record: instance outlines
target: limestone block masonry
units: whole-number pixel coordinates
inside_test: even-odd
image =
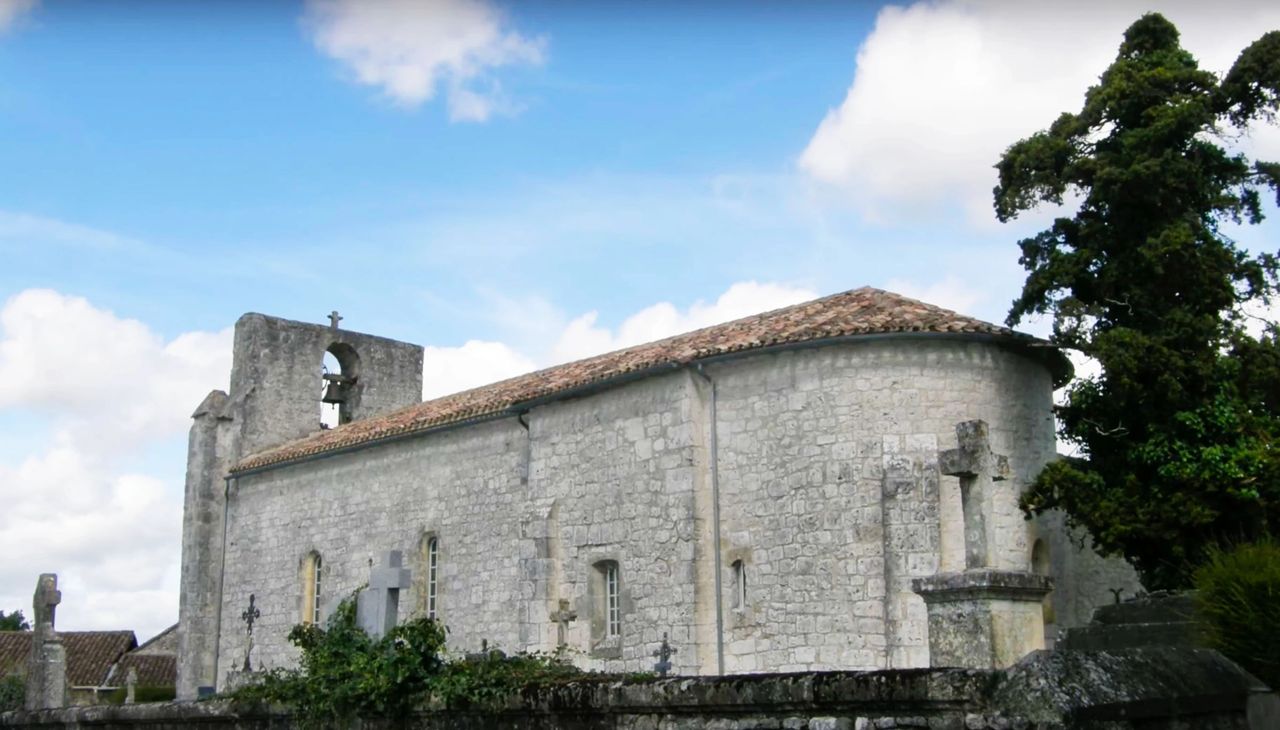
[[[216,686],[219,635],[235,631],[234,618],[226,625],[222,617],[224,553],[228,486],[224,477],[243,456],[321,431],[320,404],[322,362],[326,351],[337,357],[345,376],[354,377],[344,409],[346,419],[357,420],[380,415],[421,401],[423,352],[421,346],[325,326],[298,322],[251,313],[239,318],[235,328],[230,394],[213,390],[195,411],[190,432],[184,506],[182,575],[179,614],[178,697],[193,698],[201,687]]]
[[[566,650],[582,667],[617,672],[650,671],[665,634],[674,650],[672,671],[684,675],[930,667],[930,613],[913,583],[966,569],[966,494],[983,512],[968,530],[994,565],[1055,589],[1044,603],[1022,601],[1023,626],[1082,624],[1116,585],[1134,587],[1131,570],[1074,547],[1059,521],[1023,519],[1016,496],[1056,452],[1052,402],[1055,356],[1035,340],[878,290],[855,291],[526,376],[421,404],[422,348],[338,329],[250,314],[238,321],[230,394],[211,393],[193,415],[187,481],[180,622],[179,697],[194,697],[202,687],[221,687],[245,657],[246,635],[239,618],[255,595],[253,669],[293,666],[298,657],[285,638],[294,624],[315,620],[366,582],[381,555],[398,550],[411,577],[398,593],[397,620],[431,614],[446,624],[452,652]],[[961,489],[967,459],[944,456],[973,446],[956,424],[980,422],[983,447],[997,458],[999,490]],[[342,363],[348,424],[319,435],[320,362],[327,350]],[[1048,634],[1018,645],[1043,646]]]
[[[233,480],[227,505],[227,543],[221,614],[235,617],[254,593],[263,612],[255,636],[257,656],[266,668],[289,665],[297,658],[283,638],[304,613],[300,567],[308,554],[323,555],[322,587],[326,597],[346,595],[367,580],[369,562],[383,551],[402,549],[415,576],[426,574],[424,540],[438,540],[437,602],[454,651],[476,651],[483,643],[510,651],[555,649],[558,625],[550,616],[566,598],[579,618],[567,625],[566,640],[584,666],[613,671],[648,670],[665,631],[676,648],[675,672],[695,674],[726,673],[928,666],[928,612],[910,582],[965,563],[959,482],[938,475],[937,452],[955,446],[955,423],[979,417],[990,422],[992,447],[1009,457],[1011,478],[1023,485],[1055,452],[1048,371],[1036,362],[992,344],[940,339],[886,339],[751,356],[707,365],[704,373],[714,382],[715,422],[710,421],[712,393],[692,370],[678,370],[583,397],[536,406],[523,414],[245,475]],[[600,565],[619,566],[620,636],[604,636],[599,618]],[[1013,504],[1001,504],[999,550],[1030,562],[1030,528]],[[218,676],[232,669],[244,641],[239,632],[222,631]],[[411,596],[400,603],[401,620],[425,608],[425,582],[417,579]],[[742,604],[733,606],[723,579],[737,569],[745,579]],[[720,546],[711,543],[715,510],[710,465],[717,460]]]

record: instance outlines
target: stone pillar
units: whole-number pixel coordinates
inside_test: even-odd
[[[25,708],[29,710],[59,708],[67,705],[66,682],[66,659],[65,650],[54,628],[56,607],[61,602],[61,593],[57,589],[57,574],[41,574],[38,580],[33,602],[34,624],[26,683]]]
[[[1008,479],[1010,472],[1007,457],[991,452],[987,424],[977,419],[956,425],[959,448],[939,453],[940,472],[960,478],[965,536],[965,571],[914,579],[912,589],[924,599],[928,612],[930,663],[934,667],[1006,668],[1032,651],[1044,648],[1043,598],[1053,587],[1049,578],[1031,573],[1028,565],[1011,566],[1006,558],[997,561],[1000,530],[1013,528],[998,523],[993,505],[1016,496],[1017,485]]]

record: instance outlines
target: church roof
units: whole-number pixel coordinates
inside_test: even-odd
[[[417,404],[388,414],[360,420],[248,456],[232,469],[237,474],[316,455],[465,422],[512,414],[539,403],[716,357],[777,347],[864,336],[909,333],[992,337],[1022,346],[1045,347],[1049,344],[1037,338],[897,294],[867,286],[640,345],[560,365]],[[1048,364],[1058,379],[1069,371],[1069,363],[1054,349]]]

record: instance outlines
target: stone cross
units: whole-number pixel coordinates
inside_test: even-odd
[[[130,667],[126,677],[126,696],[124,702],[126,704],[134,704],[136,700],[137,671],[135,667]]]
[[[337,310],[333,310],[328,317],[330,321],[330,327],[335,330],[339,328],[339,322],[344,318],[340,316]]]
[[[34,630],[37,634],[52,635],[54,631],[56,608],[61,602],[61,593],[57,588],[57,574],[42,574],[39,578],[33,600]]]
[[[260,611],[255,605],[255,598],[254,594],[250,594],[248,606],[242,614],[241,618],[247,625],[247,642],[246,653],[243,665],[243,671],[251,671],[250,656],[253,645],[253,624],[261,616]]]
[[[577,613],[570,609],[570,602],[566,599],[560,599],[558,605],[558,610],[550,615],[550,619],[557,624],[557,648],[565,646],[567,639],[566,637],[569,623],[577,619]]]
[[[56,607],[61,601],[61,593],[57,588],[57,575],[51,573],[39,575],[33,598],[34,625],[28,662],[24,707],[30,710],[55,708],[67,705],[66,682],[66,656],[65,649],[55,630]]]
[[[942,474],[959,477],[961,490],[964,527],[966,570],[993,566],[993,552],[995,545],[994,482],[1005,480],[1011,475],[1007,456],[995,454],[991,451],[988,425],[983,420],[971,420],[956,425],[958,448],[939,453],[939,466]]]
[[[411,586],[411,570],[402,567],[402,553],[397,549],[382,554],[378,565],[370,569],[368,588],[360,593],[357,600],[358,621],[361,628],[373,638],[380,638],[395,626],[398,609],[399,591]]]
[[[654,668],[657,673],[662,677],[666,677],[672,668],[672,664],[670,660],[672,655],[678,652],[678,649],[671,647],[668,640],[668,633],[664,632],[660,648],[653,652],[653,656],[659,659]]]

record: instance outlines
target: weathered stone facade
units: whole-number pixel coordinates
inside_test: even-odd
[[[1035,541],[1045,544],[1056,587],[1048,611],[1060,626],[1083,623],[1093,605],[1111,599],[1108,587],[1133,587],[1129,570],[1078,552],[1052,521],[1026,522],[1015,504],[1018,492],[1055,453],[1051,369],[1038,354],[1011,337],[945,332],[884,332],[855,337],[819,337],[785,347],[762,346],[633,373],[493,413],[331,448],[301,446],[286,460],[232,469],[248,455],[296,436],[304,412],[315,421],[319,357],[332,337],[347,338],[357,352],[374,344],[407,362],[361,370],[367,393],[420,389],[421,350],[341,331],[254,316],[240,325],[268,333],[237,339],[236,363],[254,357],[254,376],[233,381],[231,397],[210,396],[195,419],[184,538],[184,696],[221,679],[244,659],[244,631],[237,619],[253,593],[262,614],[254,630],[254,667],[286,666],[296,658],[284,635],[307,614],[308,556],[322,556],[321,592],[327,603],[366,582],[371,562],[387,550],[403,550],[414,585],[400,601],[401,618],[427,609],[426,544],[437,541],[436,606],[455,650],[476,650],[484,643],[508,650],[555,649],[560,625],[552,618],[564,600],[578,619],[566,625],[566,642],[588,667],[621,672],[648,669],[665,632],[676,649],[674,670],[683,674],[923,667],[930,665],[927,612],[911,581],[965,568],[965,541],[959,480],[939,473],[939,452],[956,447],[956,424],[979,418],[989,424],[992,449],[1008,457],[1010,477],[991,502],[992,551],[1002,567],[1030,572]],[[287,382],[310,383],[287,408],[274,406],[278,362]],[[616,582],[618,636],[611,636],[604,608],[609,574]],[[1091,560],[1101,567],[1082,582],[1053,568]],[[288,344],[291,327],[311,335],[300,352]],[[268,342],[246,353],[241,342]]]

